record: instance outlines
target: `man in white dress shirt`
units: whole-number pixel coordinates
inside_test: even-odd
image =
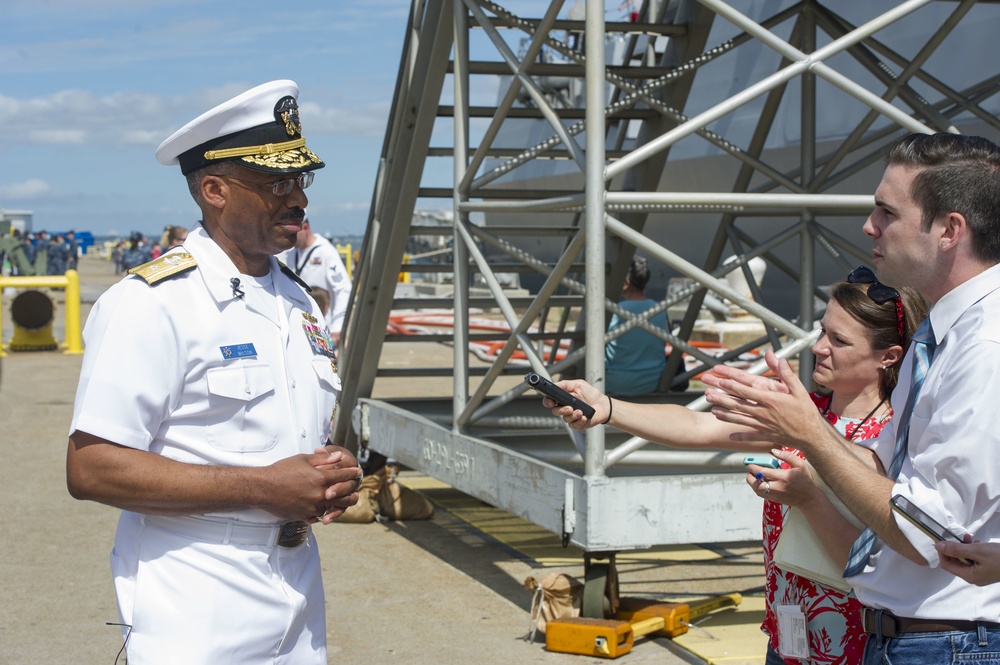
[[[788,363],[767,355],[786,390],[766,390],[766,380],[736,370],[719,368],[706,395],[717,418],[758,428],[755,438],[800,449],[845,504],[877,536],[857,541],[845,574],[866,608],[858,622],[870,635],[863,663],[995,663],[1000,646],[1000,585],[977,587],[943,569],[935,541],[890,507],[890,497],[907,499],[954,533],[986,542],[1000,542],[1000,435],[996,417],[996,385],[1000,361],[1000,147],[983,138],[949,134],[911,135],[900,140],[887,152],[887,167],[875,195],[875,208],[863,228],[872,241],[873,262],[881,282],[915,287],[932,305],[924,343],[913,343],[902,363],[901,377],[891,400],[897,415],[872,444],[887,476],[867,467],[848,449],[848,443],[823,422]]]
[[[285,80],[260,85],[208,111],[166,139],[156,152],[161,164],[179,164],[203,217],[181,246],[134,270],[99,299],[85,324],[86,348],[70,431],[66,478],[71,495],[122,509],[110,559],[128,662],[148,664],[327,664],[325,604],[317,546],[310,527],[319,520],[327,524],[356,502],[361,472],[352,454],[329,443],[330,421],[339,389],[331,343],[317,308],[295,276],[282,268],[272,255],[291,247],[300,228],[314,171],[324,165],[302,139],[295,82]]]

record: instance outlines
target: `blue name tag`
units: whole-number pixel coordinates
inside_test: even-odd
[[[220,347],[224,359],[251,357],[255,357],[257,353],[252,343],[246,343],[234,345],[224,346]]]

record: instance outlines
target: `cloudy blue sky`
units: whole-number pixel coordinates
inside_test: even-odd
[[[0,208],[34,210],[36,229],[89,229],[97,233],[127,233],[133,229],[156,234],[167,224],[191,224],[199,215],[177,170],[158,165],[153,150],[172,131],[210,107],[250,87],[272,79],[291,78],[300,84],[305,133],[311,146],[328,164],[310,191],[312,215],[345,232],[363,232],[410,4],[401,0],[332,1],[285,4],[245,0],[207,4],[198,0],[35,0],[21,3],[2,0],[5,32],[0,47]]]
[[[96,234],[142,232],[157,234],[167,224],[190,224],[199,216],[177,170],[158,165],[153,150],[170,133],[208,108],[250,87],[272,79],[291,78],[299,84],[304,130],[310,145],[328,164],[309,191],[311,216],[326,233],[363,233],[398,67],[410,3],[406,0],[318,0],[287,4],[249,0],[208,3],[198,0],[33,0],[28,2],[0,0],[4,27],[0,48],[0,210],[33,210],[36,229],[90,229]],[[513,10],[530,6],[540,13],[547,3],[521,0],[504,4]]]
[[[410,5],[410,0],[308,0],[290,5],[256,0],[232,0],[209,3],[199,0],[0,0],[4,31],[0,44],[0,210],[33,210],[36,230],[88,229],[97,234],[127,234],[134,229],[155,236],[168,224],[190,225],[199,216],[177,169],[160,166],[153,155],[157,145],[176,129],[209,108],[253,86],[273,79],[291,78],[299,84],[304,131],[310,146],[328,163],[310,190],[310,216],[323,233],[363,234],[394,88]],[[549,4],[543,0],[504,0],[501,4],[519,15],[539,17]],[[607,20],[623,20],[630,0],[605,0]],[[977,45],[969,51],[986,54],[990,46]],[[978,61],[977,69],[992,66],[988,58]],[[476,93],[496,97],[496,91],[472,90]],[[781,4],[785,0],[762,0],[764,5]],[[563,15],[576,0],[565,0]],[[997,24],[996,11],[985,17]]]

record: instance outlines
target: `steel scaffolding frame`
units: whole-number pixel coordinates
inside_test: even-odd
[[[344,390],[333,437],[351,448],[383,454],[546,528],[591,553],[687,542],[729,542],[759,538],[759,506],[747,500],[739,457],[721,452],[648,451],[644,440],[611,434],[598,427],[575,433],[521,397],[527,386],[498,389],[499,378],[526,371],[508,364],[515,352],[526,354],[531,370],[548,376],[582,366],[586,380],[602,387],[606,343],[638,325],[700,361],[703,367],[686,372],[673,353],[662,385],[682,381],[707,366],[737,357],[750,348],[769,344],[781,356],[800,356],[800,374],[809,377],[817,298],[815,245],[819,245],[845,273],[868,256],[853,239],[820,220],[867,216],[875,181],[857,178],[878,163],[881,148],[902,132],[954,131],[971,122],[1000,134],[1000,124],[987,105],[996,103],[1000,75],[991,71],[957,89],[924,67],[979,5],[993,21],[1000,5],[969,0],[947,3],[910,0],[855,25],[820,1],[804,0],[756,21],[722,0],[645,0],[634,23],[606,23],[604,3],[587,2],[585,20],[560,20],[564,0],[553,0],[540,19],[522,19],[489,0],[414,0],[340,362]],[[445,339],[454,345],[453,368],[421,367],[390,371],[379,366],[383,345],[400,339],[384,331],[394,307],[452,307],[454,334],[423,336],[432,344]],[[401,299],[393,293],[410,238],[445,233],[453,237],[452,263],[420,268],[454,273],[451,298]],[[699,311],[709,291],[761,319],[766,331],[759,339],[715,358],[689,342]],[[640,316],[631,315],[605,296],[609,285],[621,284],[636,249],[694,283]],[[694,136],[732,162],[731,191],[674,191],[662,185],[674,148]],[[754,44],[779,56],[773,71],[705,108],[697,108],[699,71]],[[701,266],[679,249],[651,240],[658,216],[719,214],[718,226]],[[454,376],[451,402],[370,398],[377,376],[442,376]],[[757,256],[799,283],[796,317],[777,314],[753,282],[748,263]],[[905,56],[878,37],[932,5],[945,14],[915,54]],[[800,123],[793,159],[773,160],[767,146],[792,82],[797,82]],[[817,138],[817,111],[846,95],[866,109],[834,145]],[[411,223],[419,199],[449,199],[454,221],[446,230]],[[715,126],[751,104],[759,104],[753,131],[745,141],[725,137]],[[510,333],[475,333],[470,330],[470,310],[485,305],[499,311]],[[507,78],[494,106],[471,103],[474,79],[502,74]],[[537,275],[540,283],[532,297],[509,296],[497,275],[504,272]],[[503,342],[493,365],[477,371],[470,366],[468,344],[480,340]],[[426,185],[429,160],[450,156],[454,167],[450,187]],[[676,333],[649,324],[651,316],[686,301],[690,303]],[[741,219],[798,220],[762,239],[739,227]],[[542,159],[576,166],[575,176],[564,167],[547,180],[530,175]],[[431,147],[437,119],[452,124],[451,146]],[[524,241],[543,237],[558,250],[552,259],[524,248]],[[724,277],[742,269],[753,297],[736,292]],[[798,237],[798,265],[791,265],[774,250]],[[544,139],[509,129],[517,121],[546,126]],[[584,108],[558,91],[582,80]],[[734,33],[715,46],[707,42],[721,21]],[[520,54],[506,40],[504,30],[525,35]],[[494,49],[495,60],[480,60],[483,41],[472,43],[474,34]],[[546,351],[563,341],[573,342],[564,359]],[[629,323],[606,333],[611,312]],[[545,330],[553,307],[561,312],[555,330]],[[487,293],[475,296],[469,286],[475,274]],[[609,58],[605,46],[618,42],[622,59]],[[582,311],[583,330],[573,328],[572,308]],[[560,224],[534,223],[542,215],[552,215]],[[688,398],[690,408],[705,408],[705,400]],[[846,57],[856,78],[840,71]],[[492,217],[523,222],[490,224]],[[723,264],[726,248],[737,260]],[[503,144],[523,134],[521,145]]]

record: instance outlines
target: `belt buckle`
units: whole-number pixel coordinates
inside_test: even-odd
[[[296,547],[305,543],[309,529],[308,523],[300,521],[298,522],[291,522],[281,525],[277,542],[277,546],[288,547]]]
[[[883,637],[895,637],[898,633],[895,617],[889,611],[883,610],[878,610],[866,606],[862,608],[862,627],[866,632]]]

